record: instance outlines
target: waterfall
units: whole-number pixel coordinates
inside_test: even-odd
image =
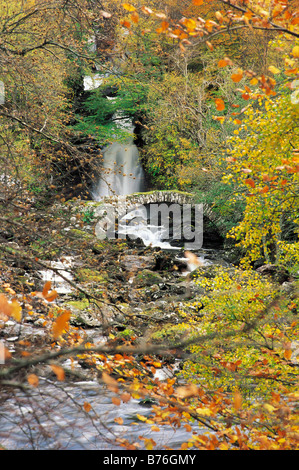
[[[101,177],[96,183],[92,192],[93,199],[97,201],[101,200],[104,196],[121,195],[126,195],[143,191],[145,186],[144,173],[142,166],[139,161],[139,154],[137,146],[132,143],[125,144],[113,143],[104,150],[103,155],[103,161]]]

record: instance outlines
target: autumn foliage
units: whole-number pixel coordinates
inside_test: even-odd
[[[0,388],[7,397],[13,389],[27,397],[41,386],[41,366],[59,386],[83,378],[74,371],[73,364],[78,363],[109,393],[110,401],[119,412],[114,421],[116,427],[124,425],[121,410],[134,399],[151,404],[146,414],[137,413],[130,426],[140,422],[148,425],[150,433],[135,440],[115,434],[114,447],[132,450],[160,448],[154,436],[165,428],[185,431],[179,450],[298,450],[298,308],[299,245],[298,241],[299,99],[299,9],[296,1],[214,0],[126,2],[54,1],[9,2],[0,0],[0,78],[6,85],[6,102],[0,106],[0,168],[6,183],[0,182],[0,221],[4,229],[0,239],[0,337],[11,322],[22,329],[27,321],[38,322],[46,332],[42,339],[15,340],[13,351],[4,345],[0,370]],[[108,245],[95,243],[93,234],[76,240],[76,233],[64,225],[68,199],[89,185],[88,172],[98,171],[99,128],[105,128],[105,145],[116,136],[106,122],[111,109],[106,98],[93,95],[102,105],[99,125],[83,97],[81,78],[97,68],[105,75],[104,87],[113,91],[129,117],[140,126],[141,154],[149,179],[155,188],[192,190],[200,202],[208,202],[226,223],[228,246],[238,253],[238,262],[226,269],[218,265],[212,275],[199,270],[193,278],[185,278],[199,288],[200,296],[186,298],[174,309],[177,321],[167,324],[156,321],[145,337],[129,329],[121,337],[116,326],[102,311],[111,305],[109,288],[99,288],[100,276],[84,287],[79,276],[69,283],[78,297],[92,306],[101,322],[101,342],[91,342],[84,329],[72,323],[72,311],[60,303],[59,293],[49,280],[36,286],[23,276],[20,281],[15,272],[49,269],[49,260],[71,255],[94,270],[105,269],[114,256],[118,265],[118,250],[127,250],[117,241]],[[80,411],[97,426],[92,397],[85,400]],[[133,326],[147,315],[129,311],[126,318]],[[92,35],[98,39],[97,52],[90,52],[88,40]],[[86,220],[79,212],[71,215],[83,230]],[[264,54],[256,59],[254,45],[258,44]],[[262,276],[258,270],[266,264],[270,276]],[[98,145],[95,157],[88,145]],[[112,306],[121,312],[122,300]],[[50,216],[50,207],[55,205],[55,217]],[[74,98],[80,101],[74,111]]]

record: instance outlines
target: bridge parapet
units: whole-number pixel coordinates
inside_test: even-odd
[[[152,204],[160,204],[165,203],[169,205],[174,204],[182,205],[187,204],[195,205],[195,198],[193,194],[180,191],[161,191],[157,190],[143,193],[136,193],[124,196],[119,196],[105,197],[102,201],[89,203],[88,206],[93,208],[95,218],[97,219],[97,236],[102,238],[106,232],[108,227],[115,222],[115,217],[119,219],[140,206],[146,206]],[[215,213],[210,205],[203,203],[203,215],[209,219],[215,226],[221,236],[225,236],[226,231],[224,220]]]

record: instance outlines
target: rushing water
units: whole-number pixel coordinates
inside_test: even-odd
[[[112,403],[113,393],[95,381],[85,381],[74,384],[64,384],[60,385],[47,379],[41,379],[38,387],[32,390],[28,396],[19,391],[14,392],[14,397],[2,403],[0,411],[0,444],[10,450],[26,449],[45,450],[61,449],[72,450],[110,450],[119,448],[116,439],[125,439],[131,443],[138,442],[143,449],[143,441],[138,437],[152,438],[156,443],[155,450],[162,449],[167,446],[173,449],[179,449],[182,442],[186,441],[190,435],[184,427],[176,428],[169,426],[162,426],[159,432],[152,433],[150,425],[138,419],[138,414],[149,418],[151,414],[151,408],[139,400],[132,399],[127,403],[122,403],[120,407]],[[84,408],[88,402],[92,408],[87,413]],[[199,432],[198,425],[193,425],[193,431]]]
[[[13,389],[6,398],[2,399],[0,411],[0,444],[8,449],[37,449],[100,450],[117,448],[116,439],[126,439],[133,443],[138,442],[143,449],[143,441],[138,437],[151,438],[156,442],[155,450],[162,449],[166,446],[173,449],[180,449],[181,443],[188,440],[190,433],[183,427],[161,426],[161,431],[152,433],[150,425],[138,419],[137,415],[151,416],[151,408],[143,404],[140,400],[133,399],[116,407],[111,400],[113,393],[96,381],[86,381],[70,383],[52,382],[46,374],[41,376],[38,387],[32,389],[29,394]],[[130,138],[127,144],[115,143],[104,149],[103,156],[102,176],[95,184],[93,190],[93,198],[98,201],[107,196],[114,195],[127,195],[145,190],[144,172],[139,160],[139,150]],[[142,239],[145,245],[167,249],[174,249],[165,239],[163,224],[159,226],[151,225],[137,209],[126,215],[119,225],[119,232],[126,230],[127,235],[133,235]],[[51,280],[59,293],[67,295],[70,291],[68,285],[61,277],[50,270],[45,270],[40,273],[44,281]],[[72,279],[68,270],[72,264],[72,258],[51,265],[61,271],[66,278]],[[85,89],[93,89],[100,85],[102,79],[99,74],[94,77],[85,77],[84,83]],[[132,123],[119,119],[120,125],[126,127],[129,132],[133,132]],[[163,380],[170,371],[160,371],[158,378]],[[134,223],[128,233],[127,222],[133,219]],[[193,424],[193,432],[201,432],[197,424]],[[85,404],[90,404],[92,408],[87,413]],[[74,367],[66,361],[66,366]],[[190,264],[189,270],[195,268]],[[202,264],[207,264],[203,258]]]

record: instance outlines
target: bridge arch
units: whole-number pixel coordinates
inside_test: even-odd
[[[157,190],[152,192],[136,193],[125,196],[120,196],[106,197],[101,202],[93,203],[94,215],[97,221],[95,229],[96,236],[102,239],[109,236],[109,228],[113,229],[113,225],[115,224],[115,220],[119,220],[127,214],[141,206],[147,206],[151,204],[160,204],[165,203],[170,205],[173,204],[178,204],[183,206],[185,203],[195,207],[195,201],[194,196],[190,193],[178,191],[161,191]],[[226,230],[224,222],[219,216],[214,213],[212,207],[206,203],[202,204],[203,215],[209,219],[214,225],[219,233],[220,236],[224,237],[226,233]]]

